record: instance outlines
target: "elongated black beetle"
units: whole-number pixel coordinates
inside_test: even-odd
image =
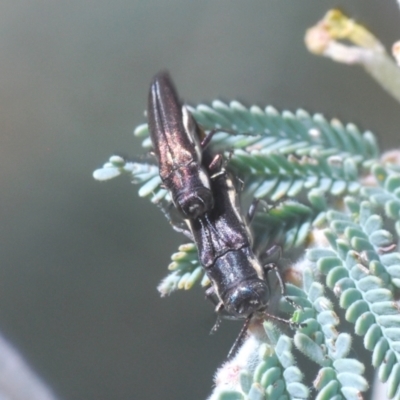
[[[212,284],[206,294],[212,299],[217,299],[217,313],[233,318],[246,319],[244,326],[230,353],[234,352],[243,338],[251,319],[255,316],[272,318],[287,322],[267,312],[271,292],[266,272],[274,268],[284,295],[284,283],[274,264],[263,267],[253,251],[251,234],[238,209],[236,190],[229,175],[222,167],[222,157],[218,155],[213,158],[209,150],[202,152],[216,131],[212,131],[206,137],[185,106],[180,103],[169,73],[162,71],[155,76],[150,87],[148,106],[149,130],[155,153],[158,160],[160,176],[164,185],[170,192],[175,206],[185,220],[191,232],[173,225],[177,229],[193,239],[198,248],[199,258]]]
[[[257,312],[261,312],[267,309],[270,293],[262,266],[252,250],[251,235],[238,209],[236,192],[232,180],[228,174],[225,172],[220,174],[211,182],[215,203],[214,208],[199,218],[188,220],[187,222],[194,240],[198,248],[199,258],[212,284],[212,288],[220,302],[217,306],[217,311],[222,311],[235,318],[245,318]]]
[[[212,208],[214,203],[210,185],[210,179],[201,164],[202,152],[202,145],[200,139],[204,134],[186,107],[180,103],[177,93],[168,72],[162,71],[154,77],[150,87],[148,102],[148,116],[150,136],[155,154],[158,161],[160,177],[165,187],[170,191],[173,202],[177,209],[186,218],[196,218]],[[205,139],[203,146],[210,140]]]
[[[203,215],[194,219],[187,219],[186,223],[191,232],[173,225],[175,229],[185,234],[193,240],[197,246],[199,258],[211,282],[211,287],[206,291],[211,300],[217,299],[216,311],[221,315],[236,319],[246,319],[245,323],[228,356],[233,355],[242,342],[252,317],[271,318],[282,322],[289,323],[288,321],[272,315],[267,312],[271,294],[267,275],[270,270],[275,270],[280,286],[282,296],[286,288],[279,272],[274,264],[263,266],[252,250],[252,240],[250,232],[238,208],[236,191],[232,180],[228,173],[223,170],[215,171],[216,167],[220,168],[221,163],[217,163],[214,158],[213,162],[208,164],[209,154],[207,150],[204,159],[205,165],[213,165],[207,169],[209,174],[216,177],[210,181],[214,199],[214,207]],[[254,216],[255,207],[252,207],[249,213],[249,220]],[[294,326],[298,324],[290,323]]]

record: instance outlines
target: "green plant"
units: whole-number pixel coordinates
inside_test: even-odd
[[[400,282],[400,255],[396,247],[400,232],[400,170],[397,153],[381,156],[374,135],[369,131],[361,133],[354,124],[343,125],[339,120],[327,121],[320,113],[313,116],[302,110],[278,112],[273,108],[245,107],[236,101],[226,104],[215,100],[211,106],[201,105],[189,109],[206,131],[216,128],[230,130],[215,135],[211,144],[214,151],[231,154],[227,168],[243,181],[241,197],[262,198],[272,205],[269,210],[259,210],[254,223],[255,246],[260,249],[278,242],[283,249],[283,257],[291,259],[291,265],[286,267],[287,295],[302,308],[295,309],[281,298],[277,312],[290,313],[294,322],[303,322],[307,325],[294,331],[281,331],[269,321],[254,321],[249,330],[250,334],[234,358],[221,367],[216,376],[216,386],[210,399],[343,399],[359,399],[368,388],[364,365],[352,354],[352,341],[361,341],[366,349],[372,352],[372,365],[377,369],[381,380],[388,383],[388,398],[400,398],[400,315],[396,295]],[[170,202],[169,193],[161,187],[157,167],[151,164],[130,162],[118,156],[113,156],[102,168],[94,172],[95,179],[106,180],[124,173],[130,174],[134,183],[140,184],[139,195],[148,197],[153,203]],[[163,296],[179,289],[188,289],[197,283],[206,286],[208,281],[198,260],[195,245],[191,243],[179,246],[169,266],[170,273],[157,288]],[[145,149],[151,147],[146,123],[136,128],[135,135],[142,138]],[[308,359],[315,365],[316,373],[311,387],[302,365]],[[342,326],[345,319],[354,327],[349,331]]]

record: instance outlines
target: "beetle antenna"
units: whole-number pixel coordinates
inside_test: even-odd
[[[245,322],[235,341],[228,354],[227,360],[230,360],[237,352],[244,342],[253,314],[246,318]],[[299,323],[295,322],[275,316],[266,312],[261,313],[265,319],[271,319],[289,325],[291,329],[308,327],[306,323]]]
[[[250,324],[251,319],[253,315],[251,315],[246,318],[245,322],[236,339],[229,352],[227,356],[227,360],[230,360],[236,353],[239,348],[243,343],[247,333],[248,328]]]
[[[278,317],[274,315],[270,314],[266,312],[263,312],[263,315],[265,319],[271,319],[285,324],[291,326],[289,327],[293,329],[296,328],[302,328],[307,327],[307,324],[305,323],[298,323],[293,321]]]

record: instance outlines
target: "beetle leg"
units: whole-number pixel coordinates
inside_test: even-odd
[[[210,144],[212,138],[216,133],[221,132],[232,133],[232,131],[227,130],[219,128],[217,128],[208,132],[205,137],[201,142],[201,146],[203,150]]]
[[[256,198],[254,198],[248,210],[246,220],[248,224],[252,224],[251,223],[260,204],[268,211],[268,203],[262,199]]]
[[[178,223],[172,219],[170,211],[160,203],[157,203],[157,205],[160,209],[174,230],[185,235],[188,238],[193,241],[194,241],[194,239],[192,233],[187,229],[181,226],[185,226],[183,222]],[[171,207],[171,204],[168,206]]]
[[[251,224],[252,221],[255,215],[260,199],[254,198],[248,210],[246,218],[247,224]]]
[[[303,308],[297,304],[291,299],[287,296],[285,295],[286,291],[286,287],[281,274],[276,264],[271,263],[264,266],[264,271],[265,275],[269,273],[272,269],[274,271],[277,277],[281,291],[281,294],[284,299],[295,308],[299,309]]]
[[[212,176],[211,174],[210,179],[214,179],[219,176],[226,174],[226,167],[233,154],[232,150],[230,150],[227,157],[225,158],[224,159],[223,154],[220,153],[214,156],[210,163],[209,162],[208,168],[210,172],[217,171]]]
[[[201,147],[204,149],[208,146],[213,136],[218,132],[227,133],[231,135],[239,135],[243,134],[250,135],[255,135],[254,133],[250,133],[238,132],[230,129],[220,128],[217,128],[210,130],[203,140],[201,142]]]
[[[222,301],[220,301],[216,306],[215,310],[217,314],[218,313],[219,314],[223,313],[224,309],[224,305]]]
[[[219,316],[221,315],[217,315],[217,318],[215,323],[210,332],[210,334],[214,334],[218,329],[221,324],[222,320],[223,319]]]
[[[266,312],[263,313],[265,319],[271,319],[289,325],[292,329],[297,328],[303,327],[307,327],[307,324],[305,323],[299,323],[282,318],[276,316],[268,313]]]
[[[266,275],[271,271],[273,270],[275,273],[277,277],[281,291],[281,295],[284,296],[286,289],[282,276],[276,264],[272,263],[268,264],[267,264],[263,267],[265,275]]]
[[[215,292],[214,286],[209,286],[206,290],[205,292],[206,298],[210,299],[214,304],[215,306],[215,302],[213,300],[212,295],[213,297],[216,293]]]
[[[278,254],[276,258],[279,259],[281,258],[282,254],[282,248],[281,246],[277,244],[274,244],[266,250],[264,254],[265,258],[269,258],[275,253],[277,253]]]
[[[213,172],[214,171],[219,171],[212,175],[211,175],[210,179],[214,179],[215,177],[225,173],[225,169],[223,167],[223,158],[222,154],[216,154],[208,166],[209,171]]]

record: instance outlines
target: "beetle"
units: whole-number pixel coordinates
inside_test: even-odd
[[[267,313],[271,292],[267,275],[271,269],[275,270],[283,296],[285,288],[283,281],[275,265],[271,264],[263,266],[252,250],[252,238],[248,227],[239,211],[236,191],[232,179],[223,167],[222,155],[212,156],[211,151],[204,149],[216,131],[212,131],[206,136],[185,106],[179,102],[178,95],[168,72],[162,71],[156,75],[151,83],[148,104],[149,131],[159,166],[159,174],[164,185],[170,192],[174,204],[186,223],[189,230],[178,227],[172,222],[169,214],[165,212],[174,228],[192,239],[197,246],[200,261],[212,284],[205,294],[217,304],[216,310],[219,315],[246,320],[244,327],[230,352],[230,356],[241,342],[253,317],[266,317],[288,322]],[[255,210],[254,206],[249,214],[249,220],[253,217]]]
[[[269,283],[268,272],[274,270],[278,279],[282,296],[285,292],[285,286],[282,278],[275,264],[262,265],[252,248],[252,237],[247,224],[239,210],[236,190],[230,175],[222,167],[222,156],[216,157],[209,164],[210,154],[208,150],[204,154],[204,164],[208,165],[207,172],[215,178],[211,180],[211,187],[214,198],[214,207],[203,215],[193,219],[186,219],[185,222],[190,231],[180,227],[171,222],[175,230],[183,233],[194,241],[197,247],[199,259],[207,275],[211,282],[211,286],[207,289],[206,294],[216,305],[216,312],[220,315],[233,319],[245,319],[244,326],[229,353],[228,359],[234,354],[244,339],[246,332],[253,317],[274,319],[295,326],[302,326],[268,313],[269,302],[272,294]],[[255,202],[248,212],[248,222],[253,218],[256,208]],[[212,331],[218,327],[219,319]]]
[[[195,219],[213,207],[214,201],[209,178],[202,164],[202,148],[208,144],[212,134],[205,137],[203,132],[187,108],[179,100],[176,90],[168,71],[161,71],[154,77],[150,87],[148,102],[148,119],[150,136],[159,167],[159,173],[163,184],[170,193],[174,204],[183,217]],[[200,138],[205,138],[201,143]]]
[[[262,265],[252,250],[252,242],[250,232],[238,209],[236,191],[231,178],[227,172],[223,172],[210,182],[215,201],[214,207],[202,216],[195,219],[186,220],[194,241],[197,246],[199,258],[212,284],[211,288],[219,300],[217,307],[218,312],[223,312],[235,318],[245,318],[257,312],[265,311],[268,305],[270,293]]]

